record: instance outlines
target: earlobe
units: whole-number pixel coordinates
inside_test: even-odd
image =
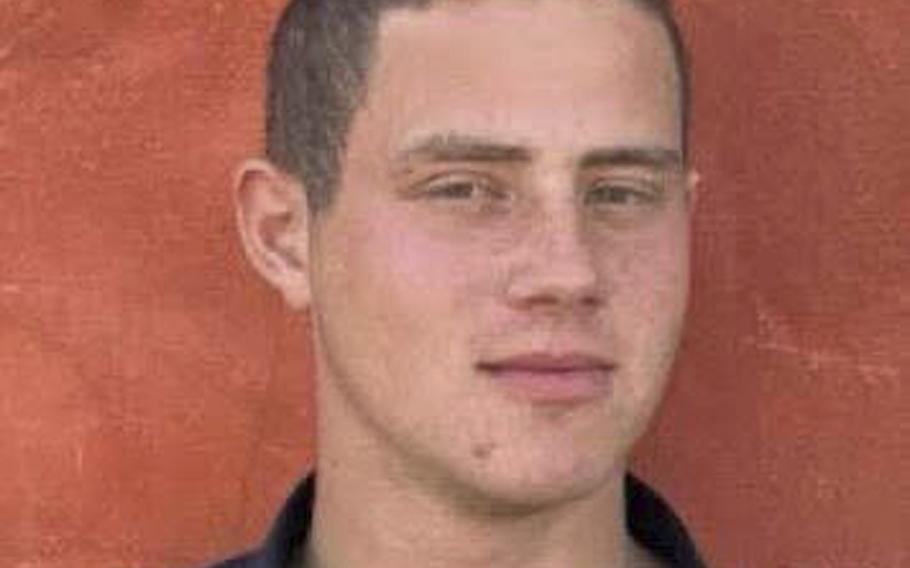
[[[309,237],[308,230],[309,216],[305,191],[299,182],[265,160],[248,160],[238,168],[234,181],[234,198],[237,223],[246,256],[260,275],[281,292],[288,304],[295,309],[307,308],[310,300],[308,242]]]

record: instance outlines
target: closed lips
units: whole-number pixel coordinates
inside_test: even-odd
[[[575,372],[610,371],[616,366],[605,359],[593,355],[558,354],[543,354],[533,353],[478,363],[478,368],[493,374],[515,372],[550,374],[570,374]]]

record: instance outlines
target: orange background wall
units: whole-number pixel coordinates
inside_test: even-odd
[[[187,566],[247,546],[259,538],[275,507],[312,455],[307,329],[245,267],[233,231],[228,188],[232,165],[260,147],[262,47],[281,0],[250,2],[164,0],[8,0],[0,6],[0,565],[23,568]],[[657,425],[638,451],[637,469],[678,504],[715,567],[906,567],[907,464],[898,463],[910,343],[910,178],[908,5],[905,0],[688,0],[681,7],[694,55],[696,80],[695,155],[707,187],[696,222],[696,284],[691,326],[672,391]]]

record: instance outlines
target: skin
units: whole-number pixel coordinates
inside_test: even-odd
[[[641,566],[651,562],[625,533],[622,486],[627,456],[660,399],[682,329],[688,292],[691,188],[679,158],[682,146],[676,78],[669,41],[655,18],[624,2],[490,0],[441,4],[423,11],[393,11],[383,15],[367,99],[354,118],[343,159],[340,190],[329,210],[311,215],[300,183],[260,160],[245,163],[237,179],[238,218],[249,258],[294,308],[310,308],[317,370],[318,485],[309,561],[321,567],[496,566],[500,567]],[[579,404],[546,403],[514,396],[478,367],[481,362],[533,351],[580,351],[606,358],[615,365],[605,395]]]

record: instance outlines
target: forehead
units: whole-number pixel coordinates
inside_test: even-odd
[[[678,86],[671,45],[658,19],[625,0],[463,0],[437,3],[425,9],[393,9],[382,15],[364,109],[365,120],[385,135],[389,144],[409,145],[415,139],[447,132],[462,132],[487,138],[506,138],[512,143],[533,146],[560,146],[569,151],[571,146],[595,143],[599,145],[678,146],[680,142]]]

